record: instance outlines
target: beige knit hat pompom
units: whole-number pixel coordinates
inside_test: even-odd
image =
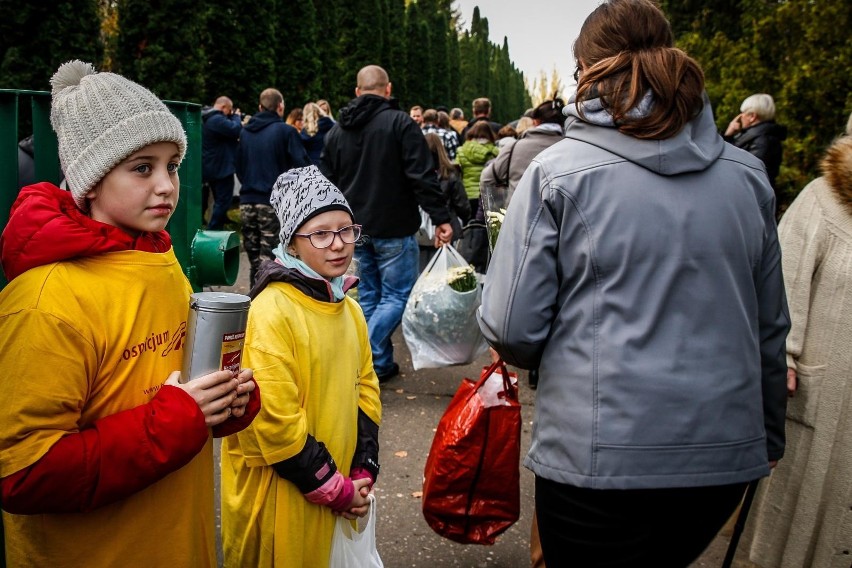
[[[60,161],[68,186],[78,207],[85,211],[85,196],[101,179],[128,156],[150,144],[158,142],[174,142],[178,147],[181,161],[186,153],[186,136],[180,122],[151,91],[119,75],[107,72],[98,73],[92,65],[78,60],[63,63],[51,79],[52,90],[51,123],[57,135]]]

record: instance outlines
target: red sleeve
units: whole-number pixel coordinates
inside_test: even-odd
[[[163,386],[149,403],[99,419],[89,428],[63,437],[36,463],[0,480],[3,510],[15,514],[73,513],[90,511],[128,497],[186,465],[205,445],[209,436],[203,413],[191,396],[174,386]]]
[[[250,393],[250,397],[246,407],[246,412],[241,418],[232,417],[218,425],[213,427],[212,431],[215,438],[223,438],[241,431],[246,428],[250,424],[261,409],[260,394],[260,390],[254,378],[250,380],[255,383],[255,389]]]

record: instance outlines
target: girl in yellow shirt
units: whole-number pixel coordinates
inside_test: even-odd
[[[268,261],[260,269],[249,314],[244,361],[255,370],[264,394],[264,406],[250,427],[224,441],[222,453],[222,525],[226,566],[288,567],[328,565],[335,514],[351,518],[367,514],[367,497],[378,474],[378,430],[381,418],[378,378],[374,372],[366,322],[358,303],[344,294],[358,280],[346,274],[361,232],[342,193],[313,166],[282,173],[272,191],[271,203],[280,221],[280,242],[274,261]]]
[[[190,288],[174,254],[165,227],[179,199],[178,168],[186,149],[186,138],[180,123],[151,91],[116,74],[96,72],[90,64],[74,61],[62,65],[52,79],[51,122],[57,134],[60,159],[70,192],[45,182],[22,188],[0,241],[0,260],[9,283],[0,294],[0,389],[0,480],[8,566],[64,567],[99,566],[196,568],[216,565],[213,498],[212,436],[228,434],[245,427],[257,411],[259,401],[250,370],[215,372],[185,384],[179,383]]]

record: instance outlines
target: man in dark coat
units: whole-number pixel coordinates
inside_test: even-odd
[[[489,98],[481,97],[474,100],[472,104],[473,117],[462,131],[460,136],[462,141],[466,140],[466,136],[471,127],[478,122],[484,121],[488,123],[496,138],[496,136],[503,125],[495,121],[491,120],[491,103]]]
[[[280,174],[290,169],[311,165],[298,131],[283,120],[285,106],[283,96],[277,89],[268,88],[261,93],[258,113],[253,116],[243,129],[238,148],[237,163],[237,175],[241,183],[240,196],[240,212],[244,247],[251,265],[250,277],[251,285],[255,283],[257,271],[264,259],[274,259],[273,251],[279,242],[279,221],[270,203],[270,197],[273,186]]]
[[[418,277],[419,250],[415,237],[421,222],[418,205],[429,214],[436,228],[436,244],[451,242],[450,216],[433,167],[431,154],[419,127],[391,97],[391,84],[385,69],[371,64],[361,69],[357,77],[356,98],[340,111],[338,122],[326,136],[320,167],[323,174],[342,190],[353,211],[356,222],[363,226],[363,233],[369,237],[356,246],[355,256],[360,275],[359,300],[367,320],[374,366],[380,380],[385,381],[398,374],[399,366],[393,359],[392,333],[400,323],[407,299]]]
[[[231,99],[225,96],[219,96],[211,109],[202,112],[202,179],[205,186],[213,194],[214,204],[208,227],[212,230],[222,230],[227,219],[227,212],[233,202],[235,161],[239,137],[242,130],[240,110],[234,111]],[[202,207],[206,210],[207,202],[207,192],[205,191]]]

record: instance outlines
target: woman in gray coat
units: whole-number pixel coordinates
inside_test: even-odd
[[[789,327],[774,212],[774,194],[759,159],[724,142],[716,129],[699,65],[674,46],[671,29],[662,12],[649,0],[608,0],[589,15],[573,48],[581,75],[575,99],[568,102],[564,139],[539,154],[525,171],[508,208],[485,283],[480,322],[485,338],[509,364],[540,371],[531,448],[524,462],[535,474],[537,519],[547,565],[685,567],[697,557],[735,510],[747,483],[767,475],[784,451],[784,415],[787,397],[784,341]]]

